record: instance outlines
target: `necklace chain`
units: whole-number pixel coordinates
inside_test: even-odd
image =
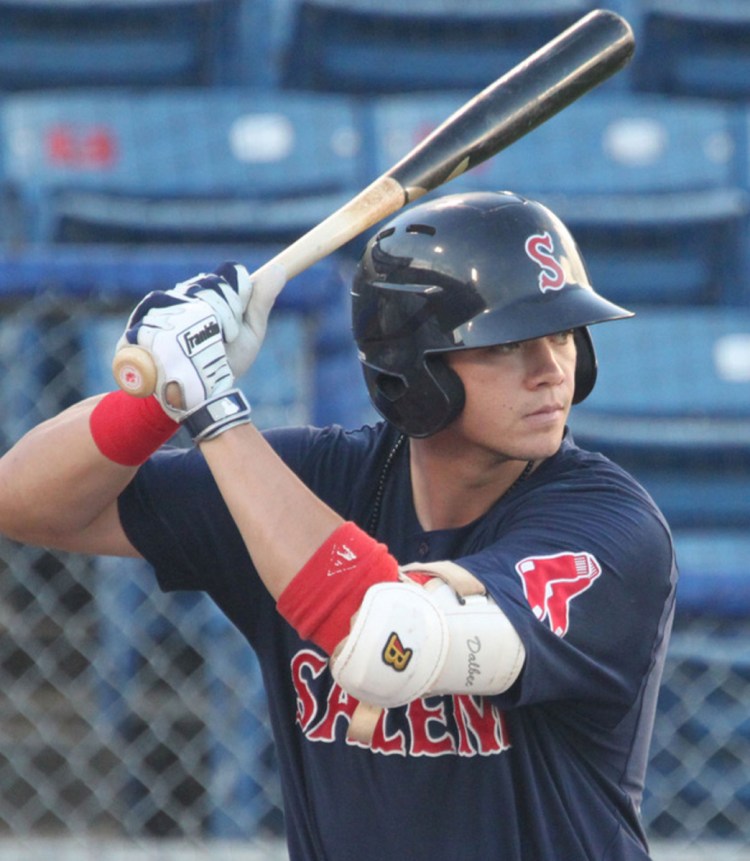
[[[387,456],[380,473],[373,507],[370,517],[368,521],[367,532],[374,537],[380,520],[382,501],[387,481],[392,464],[398,452],[403,445],[406,439],[405,434],[400,434]]]
[[[534,467],[535,461],[529,460],[526,464],[523,470],[516,480],[513,482],[503,495],[504,496],[511,492],[515,487],[526,480]]]

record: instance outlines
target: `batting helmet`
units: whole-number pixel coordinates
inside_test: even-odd
[[[380,415],[411,437],[426,437],[442,429],[459,414],[464,404],[464,389],[459,377],[441,357],[446,352],[527,340],[573,329],[577,348],[574,404],[583,400],[593,389],[596,377],[596,358],[587,325],[632,316],[631,312],[604,299],[592,289],[581,253],[565,225],[546,206],[508,192],[480,192],[445,196],[406,209],[368,242],[353,279],[353,329],[370,398]]]

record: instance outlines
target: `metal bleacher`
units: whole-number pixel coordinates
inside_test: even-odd
[[[750,96],[750,9],[744,0],[713,0],[707,3],[702,0],[639,0],[637,21],[640,49],[633,65],[633,85],[639,90],[665,93],[675,96],[689,96],[745,102]]]
[[[586,0],[115,0],[0,0],[0,388],[3,450],[31,426],[81,397],[109,386],[109,353],[135,300],[233,258],[254,269],[388,168],[470,97],[596,5]],[[591,329],[599,358],[599,381],[592,395],[572,412],[571,427],[577,442],[610,454],[645,484],[672,523],[682,575],[675,632],[662,690],[643,811],[648,835],[683,860],[710,838],[712,861],[750,855],[750,722],[750,285],[750,49],[748,0],[618,0],[609,7],[631,16],[639,46],[631,68],[436,194],[483,188],[510,189],[548,202],[573,229],[598,291],[638,312],[634,319]],[[0,543],[0,719],[0,835],[87,834],[204,838],[280,835],[284,826],[261,685],[253,654],[203,598],[159,594],[143,565],[112,560],[82,560]],[[262,426],[304,422],[353,426],[372,419],[350,331],[347,280],[364,236],[295,278],[279,297],[259,363],[242,383],[252,393],[255,422]]]
[[[712,595],[712,583],[739,582],[750,552],[750,494],[747,487],[750,474],[750,308],[698,308],[676,307],[668,309],[651,309],[622,324],[594,328],[592,334],[596,344],[600,367],[598,384],[591,396],[574,411],[570,425],[579,444],[603,451],[633,473],[656,498],[671,524],[680,553],[683,534],[687,539],[682,557],[682,579],[691,595]],[[715,552],[713,565],[701,571],[706,556],[697,539],[709,540]]]
[[[366,94],[389,92],[465,88],[482,89],[597,5],[587,0],[477,0],[356,0],[298,0],[292,4],[287,37],[283,46],[280,76],[283,86],[290,88]]]
[[[273,93],[267,89],[235,88],[214,91],[204,88],[160,89],[141,94],[122,90],[11,94],[0,103],[0,111],[8,140],[24,143],[6,150],[5,181],[22,221],[24,234],[33,242],[135,242],[142,243],[209,242],[289,242],[348,200],[363,185],[353,105],[345,98],[324,94]]]
[[[243,47],[240,41],[242,3],[238,0],[75,0],[0,0],[0,90],[6,91],[97,86],[118,86],[139,87],[200,85],[209,86],[224,84],[237,79]]]

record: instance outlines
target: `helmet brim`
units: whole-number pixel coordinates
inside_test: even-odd
[[[454,330],[453,335],[454,346],[424,352],[448,352],[454,350],[468,349],[535,339],[559,332],[578,329],[599,323],[632,317],[635,313],[600,296],[588,287],[568,285],[564,291],[550,292],[541,297],[525,297],[512,303],[477,316]]]

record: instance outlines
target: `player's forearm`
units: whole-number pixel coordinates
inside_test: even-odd
[[[332,532],[343,523],[343,519],[320,500],[291,472],[252,425],[243,425],[201,444],[202,451],[261,577],[272,596],[277,599],[286,586]]]
[[[0,459],[0,532],[16,540],[48,546],[67,547],[83,537],[86,529],[111,505],[132,477],[134,469],[116,464],[104,457],[94,443],[89,430],[89,417],[98,397],[80,403],[30,431]]]

